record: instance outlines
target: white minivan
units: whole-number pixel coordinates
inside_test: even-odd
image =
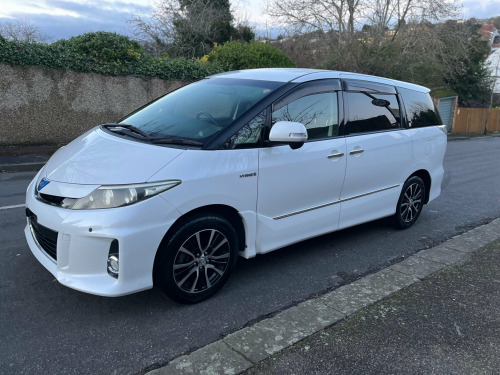
[[[427,88],[393,80],[351,73],[304,69],[258,69],[219,74],[178,89],[134,112],[119,122],[97,126],[56,152],[29,185],[26,198],[27,213],[26,239],[35,257],[64,285],[82,291],[103,296],[120,296],[157,286],[167,296],[176,301],[191,303],[206,299],[221,288],[235,267],[238,256],[249,258],[316,236],[391,215],[397,227],[406,229],[416,221],[424,205],[440,195],[447,136]]]

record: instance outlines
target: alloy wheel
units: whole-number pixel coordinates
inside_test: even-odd
[[[178,250],[174,260],[173,269],[174,280],[178,288],[189,293],[198,293],[206,291],[214,286],[219,282],[226,271],[230,262],[231,250],[229,242],[225,235],[216,229],[205,229],[196,232],[185,241]]]
[[[422,205],[422,190],[419,184],[415,183],[411,183],[407,188],[403,196],[401,203],[401,218],[404,222],[408,223],[412,221],[418,214],[421,209]]]

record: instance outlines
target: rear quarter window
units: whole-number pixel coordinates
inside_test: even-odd
[[[441,120],[432,100],[429,94],[427,93],[417,91],[403,88],[398,88],[403,100],[410,128],[417,128],[431,126],[441,125]]]

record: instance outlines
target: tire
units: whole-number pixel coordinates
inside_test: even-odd
[[[206,215],[192,217],[176,228],[174,232],[165,243],[159,249],[159,257],[155,266],[155,284],[168,298],[181,303],[196,303],[207,299],[219,291],[226,282],[235,267],[239,249],[239,243],[236,231],[226,218],[213,214],[204,214]]]
[[[426,193],[425,185],[422,179],[416,175],[407,180],[403,186],[397,205],[394,217],[395,226],[401,229],[407,229],[415,223],[423,209],[424,200]]]

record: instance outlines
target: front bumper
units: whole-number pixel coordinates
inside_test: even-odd
[[[130,206],[110,209],[92,210],[70,210],[49,205],[37,200],[33,195],[35,178],[27,189],[26,206],[36,215],[38,224],[57,232],[57,261],[48,255],[35,241],[28,221],[25,230],[26,239],[33,254],[43,266],[48,269],[61,284],[77,290],[103,296],[120,296],[151,288],[153,284],[152,272],[156,252],[165,234],[170,227],[180,216],[179,212],[159,195]],[[120,271],[117,280],[107,273],[107,260],[111,243],[115,238],[119,244]]]

